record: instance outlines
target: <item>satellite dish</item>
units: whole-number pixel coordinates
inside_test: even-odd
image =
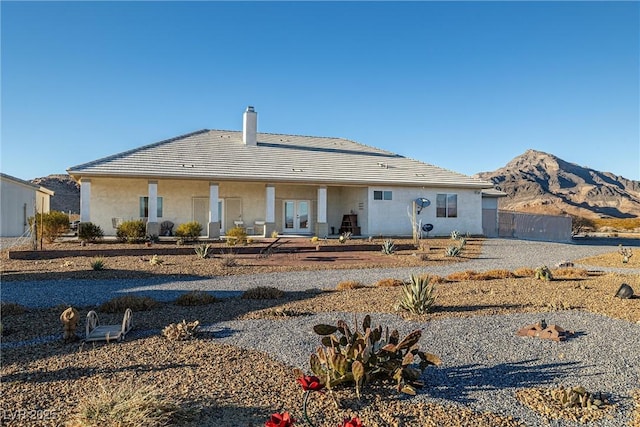
[[[433,230],[433,225],[431,224],[423,224],[422,226],[422,230],[427,233]]]
[[[425,198],[417,198],[415,201],[416,205],[420,208],[424,208],[429,206],[431,201]]]

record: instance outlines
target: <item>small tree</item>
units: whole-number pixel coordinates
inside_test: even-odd
[[[591,219],[575,215],[571,215],[572,223],[572,235],[574,236],[583,232],[587,229],[595,229],[596,227],[595,222]]]
[[[35,217],[37,233],[37,239],[39,240],[43,237],[48,243],[52,243],[69,229],[69,219],[68,215],[58,211],[53,211],[46,213],[37,213]],[[33,226],[34,217],[29,217],[29,224]]]

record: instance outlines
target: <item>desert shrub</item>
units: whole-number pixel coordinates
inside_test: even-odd
[[[176,236],[188,241],[196,240],[201,234],[203,229],[202,225],[195,221],[184,223],[179,225],[176,230],[175,233]]]
[[[284,296],[284,292],[278,288],[267,286],[259,286],[248,289],[244,292],[241,297],[243,299],[276,299],[280,298]]]
[[[549,281],[553,280],[553,276],[551,270],[545,265],[543,265],[537,268],[536,268],[534,276],[537,279],[548,281]]]
[[[228,239],[226,243],[232,246],[238,244],[247,244],[247,234],[245,229],[237,226],[227,231],[226,235]]]
[[[66,232],[69,230],[69,219],[68,215],[58,211],[52,211],[47,213],[37,213],[35,217],[37,230],[37,239],[44,238],[48,243],[52,243]],[[29,224],[33,226],[34,217],[29,217]]]
[[[85,223],[80,223],[78,226],[78,238],[82,241],[91,242],[95,242],[103,239],[104,233],[101,227],[91,222],[87,222]]]
[[[72,427],[90,427],[94,426],[111,427],[163,426],[180,424],[192,418],[195,414],[184,410],[162,397],[162,393],[149,385],[135,385],[128,382],[117,382],[115,386],[108,389],[101,383],[99,389],[92,388],[84,394],[78,404],[77,411],[65,425]]]
[[[588,270],[577,268],[558,268],[551,271],[553,276],[553,277],[574,278],[584,278],[589,276]]]
[[[274,230],[271,234],[271,238],[278,238],[279,234],[277,230]]]
[[[222,253],[219,259],[219,264],[223,267],[234,267],[238,265],[238,259],[237,257],[234,253],[231,252],[227,253]]]
[[[99,311],[109,313],[118,313],[123,312],[128,308],[135,312],[138,311],[146,311],[154,308],[158,306],[159,302],[149,297],[133,295],[125,295],[123,296],[116,297],[100,305],[98,309]]]
[[[317,236],[313,236],[310,240],[310,242],[314,244],[318,243],[319,239]]]
[[[596,222],[592,219],[575,215],[570,215],[572,222],[572,235],[574,236],[583,232],[596,229]]]
[[[403,281],[399,279],[390,278],[386,278],[378,281],[375,285],[377,287],[394,287],[401,286],[405,283]]]
[[[491,280],[502,279],[513,278],[514,274],[508,270],[504,269],[493,269],[484,272],[480,272],[474,280]]]
[[[208,244],[202,244],[195,247],[194,250],[198,258],[205,259],[208,257],[210,247],[212,247]]]
[[[397,385],[397,390],[410,395],[416,395],[416,389],[423,386],[421,379],[424,370],[430,365],[441,365],[440,359],[434,355],[419,350],[418,342],[421,337],[421,330],[415,330],[402,339],[396,329],[389,333],[389,328],[383,329],[381,325],[372,328],[370,315],[366,315],[360,328],[356,324],[353,332],[343,320],[339,320],[336,325],[319,324],[314,326],[314,332],[321,336],[321,346],[310,357],[310,369],[328,389],[344,383],[353,383],[358,398],[364,382],[382,379],[393,380]],[[296,374],[300,375],[299,369]],[[359,351],[353,349],[364,349]]]
[[[216,297],[206,292],[195,290],[197,291],[192,291],[182,294],[175,300],[174,304],[181,306],[195,306],[206,305],[214,303],[218,301]]]
[[[11,315],[19,315],[27,312],[27,308],[19,304],[10,302],[0,302],[0,316]]]
[[[359,289],[365,287],[362,283],[358,281],[348,280],[346,281],[342,281],[337,284],[336,289],[337,290],[341,291],[342,290]]]
[[[476,272],[471,270],[467,270],[465,271],[455,272],[450,274],[446,276],[446,280],[451,281],[461,281],[476,280],[476,277],[477,279],[479,273]]]
[[[97,271],[103,270],[105,267],[105,262],[103,258],[95,258],[91,261],[90,265],[92,269],[92,270]]]
[[[130,243],[135,243],[144,241],[146,236],[146,227],[144,221],[140,220],[131,220],[129,221],[125,221],[118,225],[116,232],[116,236],[120,241]]]
[[[536,271],[531,268],[527,267],[523,267],[517,269],[513,271],[513,274],[517,277],[534,277]]]
[[[188,340],[194,338],[198,331],[200,322],[197,320],[187,323],[185,319],[181,323],[177,323],[171,324],[166,327],[162,330],[162,335],[166,338],[170,340]]]
[[[154,266],[163,264],[164,262],[165,261],[160,258],[159,258],[157,254],[155,254],[150,258],[149,263]]]
[[[436,299],[434,294],[435,290],[435,285],[430,283],[429,279],[424,277],[411,275],[410,282],[403,284],[401,299],[396,303],[395,308],[397,310],[403,309],[415,314],[425,314],[429,312]]]

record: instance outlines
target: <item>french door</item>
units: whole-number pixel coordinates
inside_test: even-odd
[[[284,214],[284,233],[306,233],[310,231],[310,221],[309,214],[310,200],[285,200],[283,212]]]

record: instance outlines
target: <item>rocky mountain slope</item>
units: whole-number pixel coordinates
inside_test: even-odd
[[[69,175],[63,174],[56,174],[31,180],[32,183],[42,186],[55,192],[55,194],[51,199],[50,209],[67,213],[79,214],[80,208],[80,190],[79,186]]]
[[[495,171],[476,174],[479,178],[493,182],[496,187],[509,195],[499,201],[500,209],[551,214],[572,214],[594,219],[604,217],[628,218],[640,216],[640,181],[635,181],[607,172],[602,172],[570,163],[550,154],[534,150],[527,150],[526,152],[510,161],[506,166]]]

